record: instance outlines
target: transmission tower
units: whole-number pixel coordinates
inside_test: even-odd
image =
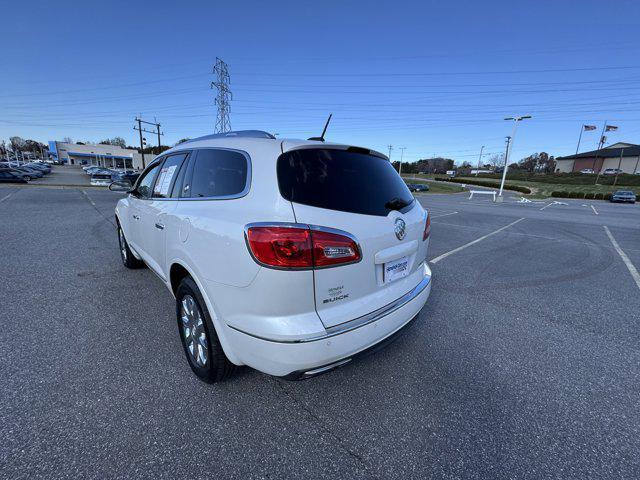
[[[211,83],[211,88],[217,90],[217,94],[215,99],[215,103],[217,107],[217,113],[214,133],[223,133],[231,131],[230,118],[230,102],[232,99],[232,93],[229,87],[230,81],[230,77],[227,64],[221,59],[216,56],[216,62],[212,71],[216,76],[216,81]]]

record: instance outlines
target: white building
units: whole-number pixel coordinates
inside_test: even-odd
[[[84,145],[54,141],[49,141],[49,154],[52,159],[56,160],[60,160],[67,164],[74,165],[78,165],[82,164],[103,166],[109,168],[127,168],[142,169],[156,156],[151,154],[145,154],[144,162],[140,153],[133,149],[128,149],[113,145],[95,144],[97,145],[89,144]]]

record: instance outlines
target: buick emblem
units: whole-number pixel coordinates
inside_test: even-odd
[[[403,219],[399,218],[398,217],[395,221],[395,225],[394,230],[396,236],[398,240],[402,240],[405,236],[406,232],[406,225]]]

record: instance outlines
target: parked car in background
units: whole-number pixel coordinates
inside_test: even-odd
[[[133,185],[141,173],[133,170],[128,171],[116,171],[111,174],[111,180],[114,182],[127,182],[131,185]]]
[[[28,183],[28,180],[24,178],[24,175],[22,175],[18,172],[13,171],[9,169],[0,169],[0,183]]]
[[[592,169],[590,168],[587,168],[580,170],[580,173],[583,174],[593,174],[596,172]]]
[[[99,172],[91,175],[90,185],[94,186],[108,186],[112,183],[111,174],[110,172]]]
[[[13,167],[13,170],[15,170],[24,174],[26,180],[29,181],[32,179],[37,178],[42,178],[44,175],[44,173],[36,169],[34,169],[24,166],[19,166],[17,167]]]
[[[304,140],[281,140],[266,132],[248,131],[212,135],[180,143],[154,160],[140,176],[133,189],[122,184],[127,195],[118,202],[115,210],[121,259],[126,267],[135,268],[145,264],[155,272],[175,298],[177,324],[183,348],[191,369],[200,378],[211,383],[226,378],[237,365],[247,365],[268,374],[290,378],[307,378],[341,366],[390,340],[416,317],[429,297],[432,277],[427,261],[430,233],[430,216],[414,197],[385,155],[366,148]]]
[[[408,187],[411,192],[424,192],[429,190],[429,186],[425,184],[415,183],[417,184],[407,184]]]
[[[622,190],[618,190],[612,194],[610,201],[613,202],[636,203],[636,194],[632,191]]]
[[[28,163],[23,166],[26,166],[30,168],[33,168],[45,173],[46,174],[50,173],[52,169],[51,168],[50,166],[38,163]]]
[[[606,168],[602,173],[602,175],[614,175],[623,173],[624,172],[620,169],[612,168]]]

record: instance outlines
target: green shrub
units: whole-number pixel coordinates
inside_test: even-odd
[[[604,200],[604,194],[599,192],[594,194],[594,199],[599,200]]]
[[[584,199],[595,199],[595,193],[592,193],[588,192],[584,194]]]
[[[566,191],[553,191],[551,194],[552,197],[561,198],[567,198],[568,196],[568,192]]]
[[[606,193],[605,195],[604,193],[603,199],[606,200],[610,200],[612,196],[612,194],[610,193]]]

